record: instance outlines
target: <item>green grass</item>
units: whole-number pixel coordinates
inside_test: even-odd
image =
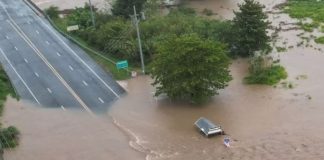
[[[118,61],[116,58],[109,56],[99,51],[93,47],[89,45],[84,40],[77,36],[73,34],[68,33],[66,30],[67,25],[66,20],[67,19],[63,19],[59,18],[61,19],[56,19],[53,21],[60,31],[70,36],[75,40],[76,40],[80,47],[84,49],[92,59],[94,59],[107,73],[111,73],[113,77],[117,80],[122,80],[129,79],[130,77],[130,72],[126,70],[122,69],[122,70],[117,69],[115,63],[112,63]],[[106,60],[109,59],[111,60]]]
[[[305,23],[299,22],[301,23],[297,23],[301,26],[302,29],[308,32],[313,32],[314,29],[319,27],[321,25],[317,22],[309,23]]]
[[[319,44],[324,44],[324,36],[320,37],[319,37],[315,39],[315,42]]]
[[[313,21],[313,23],[309,23],[305,24],[302,23],[300,24],[303,29],[307,31],[311,31],[315,28],[319,27],[319,24],[324,22],[324,1],[310,0],[288,0],[287,5],[288,6],[285,10],[291,17],[300,19],[311,18]]]
[[[266,69],[265,69],[256,73],[254,73],[244,79],[244,82],[248,84],[257,84],[274,85],[281,81],[279,80],[285,79],[288,77],[287,72],[286,72],[284,67],[276,65]]]
[[[318,22],[324,22],[324,1],[310,0],[288,0],[287,4],[288,6],[289,7],[284,10],[292,17],[295,18],[303,19],[304,18],[310,18]]]

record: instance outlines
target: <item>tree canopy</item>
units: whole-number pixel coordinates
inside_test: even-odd
[[[144,4],[147,1],[145,0],[117,0],[113,3],[112,10],[113,15],[118,16],[124,17],[125,18],[129,18],[131,14],[132,15],[134,14],[133,7],[135,4],[137,12],[140,13],[142,11]]]
[[[235,12],[235,17],[233,21],[233,31],[236,37],[233,39],[232,50],[237,55],[245,57],[248,56],[252,56],[255,51],[262,50],[270,49],[268,42],[270,41],[270,37],[267,34],[267,30],[269,27],[269,22],[266,21],[267,15],[263,11],[264,6],[259,3],[252,0],[245,0],[244,3],[239,5],[239,11]]]
[[[91,26],[92,26],[91,16],[90,7],[88,3],[87,4],[86,2],[84,7],[77,7],[69,14],[67,18],[68,18],[68,25],[78,25],[83,29],[87,28]]]
[[[157,54],[152,64],[152,69],[151,74],[155,81],[153,83],[157,88],[156,96],[165,93],[172,99],[179,100],[188,100],[194,103],[200,103],[204,102],[217,93],[217,90],[226,87],[231,78],[228,67],[230,63],[225,45],[220,42],[202,39],[196,34],[185,34],[180,36],[171,36],[160,42],[157,46]]]

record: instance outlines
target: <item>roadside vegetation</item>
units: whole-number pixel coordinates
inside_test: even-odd
[[[2,115],[3,111],[4,104],[6,100],[8,95],[12,95],[10,96],[15,97],[17,98],[18,97],[15,92],[14,89],[11,84],[10,81],[2,67],[0,65],[0,115]]]
[[[117,70],[113,62],[121,60],[128,60],[133,68],[139,68],[140,64],[139,48],[137,42],[137,36],[132,16],[133,12],[133,4],[138,9],[137,13],[145,12],[145,15],[139,13],[141,36],[145,63],[148,67],[147,70],[155,80],[154,84],[157,88],[156,96],[163,94],[167,94],[170,98],[178,100],[186,100],[196,103],[200,103],[204,102],[217,93],[217,90],[226,87],[231,78],[228,68],[230,63],[228,57],[248,57],[252,60],[256,57],[255,52],[265,53],[263,57],[273,49],[269,46],[270,40],[266,31],[269,27],[269,23],[265,21],[267,17],[263,10],[263,6],[252,0],[247,0],[240,6],[241,10],[235,13],[236,17],[233,21],[224,21],[211,19],[197,14],[194,9],[181,7],[171,9],[167,15],[161,15],[159,11],[159,5],[156,0],[150,1],[138,0],[134,1],[124,0],[117,0],[113,5],[112,13],[95,11],[96,25],[92,26],[90,7],[87,3],[83,8],[76,8],[62,18],[58,16],[59,10],[55,7],[51,7],[45,11],[62,32],[72,37],[101,65],[109,71],[118,79],[124,79],[128,73],[125,74]],[[255,81],[250,80],[249,83],[258,84],[274,84],[285,77],[277,73],[285,69],[282,67],[276,67],[272,64],[267,68],[259,68],[257,72],[251,72],[250,79],[259,79]],[[66,26],[79,25],[79,30],[67,32]],[[213,13],[206,9],[202,14],[210,16]],[[264,78],[256,78],[259,76]]]
[[[10,95],[13,97],[18,98],[18,97],[15,92],[13,86],[12,86],[8,77],[2,67],[0,65],[0,115],[2,115],[5,101],[6,101],[8,95]],[[19,138],[18,140],[19,133],[18,129],[12,126],[11,126],[7,128],[2,128],[0,123],[0,139],[1,147],[4,148],[13,148],[17,146]]]

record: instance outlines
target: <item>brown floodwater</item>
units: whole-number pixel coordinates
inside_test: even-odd
[[[7,103],[3,119],[4,125],[12,124],[20,128],[22,133],[20,146],[14,150],[7,150],[5,154],[7,159],[41,160],[47,159],[60,160],[87,159],[104,160],[108,159],[119,160],[141,160],[145,159],[160,160],[213,160],[217,159],[236,160],[302,160],[306,159],[317,160],[324,159],[324,129],[322,125],[324,121],[324,99],[324,86],[322,82],[324,75],[322,64],[324,64],[324,47],[315,43],[311,37],[309,43],[300,36],[310,37],[322,34],[317,31],[310,33],[295,29],[297,21],[284,14],[276,11],[268,14],[273,26],[282,28],[274,45],[289,48],[286,52],[272,54],[281,59],[280,63],[287,69],[289,76],[284,82],[291,84],[292,89],[281,83],[274,87],[253,85],[243,85],[242,80],[248,73],[248,62],[244,59],[233,60],[231,67],[231,73],[234,78],[226,89],[220,91],[219,95],[215,96],[212,102],[207,105],[199,107],[175,104],[166,100],[161,100],[153,97],[154,89],[151,85],[152,79],[144,76],[135,78],[123,83],[129,94],[114,104],[106,115],[99,117],[94,117],[82,112],[47,109],[33,106],[25,102],[16,102],[10,99]],[[201,115],[221,125],[227,134],[233,140],[231,148],[225,148],[222,143],[224,136],[205,138],[194,128],[193,124]],[[189,6],[199,9],[207,8],[212,9],[224,18],[232,18],[234,10],[238,1],[228,0],[188,1]],[[282,3],[282,0],[267,1],[262,0],[269,10],[277,4]]]
[[[52,5],[57,6],[61,9],[72,9],[76,7],[83,7],[85,3],[89,3],[89,0],[32,0],[35,4],[39,6],[40,8],[45,9],[51,6]],[[91,0],[92,5],[93,5],[100,9],[110,8],[110,0]]]

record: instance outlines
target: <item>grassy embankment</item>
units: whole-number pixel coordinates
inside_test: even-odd
[[[324,33],[324,1],[320,0],[288,0],[287,4],[287,8],[285,8],[285,10],[291,17],[300,19],[302,21],[298,24],[300,25],[302,29],[309,32],[313,32],[314,29],[320,29],[318,30]],[[319,37],[314,41],[317,43],[324,44],[324,37]],[[312,22],[302,22],[305,19],[308,18],[312,19]]]
[[[0,115],[2,115],[5,101],[6,101],[8,95],[10,95],[13,97],[18,98],[12,85],[11,84],[9,79],[2,67],[0,65]],[[13,148],[17,146],[18,144],[18,140],[19,132],[15,127],[11,126],[7,128],[2,128],[0,123],[0,143],[2,148]]]
[[[117,69],[116,66],[115,62],[119,61],[113,57],[109,56],[108,58],[106,55],[104,56],[102,56],[103,54],[99,51],[89,45],[83,40],[77,36],[73,34],[68,33],[66,30],[67,26],[66,19],[62,18],[56,18],[58,19],[54,19],[53,21],[59,30],[64,33],[70,36],[79,43],[79,47],[80,46],[87,52],[89,56],[93,58],[106,72],[111,73],[116,80],[124,80],[130,78],[130,71],[122,69],[122,70]]]

